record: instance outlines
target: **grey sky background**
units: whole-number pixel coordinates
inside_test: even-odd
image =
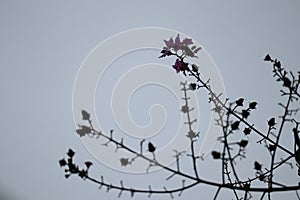
[[[248,101],[253,99],[259,101],[259,109],[252,120],[262,129],[266,127],[266,119],[281,112],[277,105],[280,95],[277,83],[273,80],[270,65],[263,62],[264,56],[268,53],[277,58],[290,70],[299,70],[300,24],[300,1],[253,1],[249,2],[233,1],[128,1],[42,1],[10,1],[0,0],[0,88],[1,94],[0,185],[0,194],[8,196],[7,199],[23,200],[48,199],[115,199],[118,193],[114,191],[107,193],[103,190],[99,191],[96,185],[74,178],[67,181],[57,163],[70,146],[76,150],[78,163],[91,159],[96,165],[93,170],[97,173],[104,174],[108,181],[119,183],[120,178],[133,185],[148,185],[147,180],[160,183],[161,174],[158,173],[137,183],[138,177],[119,173],[100,164],[89,155],[74,132],[75,128],[72,113],[72,91],[76,73],[87,54],[98,44],[110,36],[129,29],[154,26],[177,30],[197,40],[207,51],[218,66],[224,82],[227,96],[233,99],[243,96]],[[211,196],[212,188],[201,186],[185,192],[180,199],[193,198],[203,195]],[[296,172],[287,170],[286,180],[294,179]],[[147,199],[147,195],[137,195],[135,199]],[[155,199],[169,199],[169,196],[156,196]],[[285,193],[286,197],[293,200],[294,194]],[[130,199],[129,194],[124,194],[123,199]],[[154,63],[158,57],[153,57]],[[259,153],[253,152],[254,156]]]

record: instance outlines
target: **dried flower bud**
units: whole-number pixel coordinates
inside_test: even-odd
[[[239,98],[241,99],[236,100],[236,102],[235,102],[237,106],[243,106],[244,98]]]
[[[220,159],[221,157],[221,156],[220,152],[214,151],[212,151],[212,155],[214,159]]]
[[[85,164],[87,167],[87,168],[91,168],[89,167],[93,165],[93,163],[89,161],[86,161]]]
[[[275,118],[271,118],[268,122],[269,127],[271,127],[275,126],[276,122],[275,123]]]
[[[120,161],[121,162],[121,166],[126,166],[130,163],[128,158],[121,158]]]
[[[71,149],[69,149],[67,153],[67,154],[71,159],[75,154],[75,152]]]
[[[272,61],[272,60],[269,54],[267,54],[264,59],[264,61]]]
[[[62,160],[59,160],[60,167],[62,167],[66,165],[67,163],[65,159],[60,159]]]
[[[247,118],[250,114],[251,113],[247,110],[242,110],[242,117],[246,119],[247,119]]]
[[[258,102],[250,102],[249,104],[249,108],[252,109],[256,109],[257,103]]]
[[[256,161],[254,163],[254,169],[260,171],[262,169],[262,165]]]
[[[248,142],[247,140],[241,140],[239,143],[240,147],[245,148],[247,146]]]
[[[149,152],[153,152],[157,149],[156,148],[150,141],[148,144],[148,150]]]
[[[235,122],[231,124],[231,129],[233,130],[237,130],[239,127],[240,121],[235,121]]]
[[[197,84],[195,83],[191,83],[189,86],[190,89],[192,90],[196,90],[197,88]]]
[[[251,129],[249,128],[245,128],[243,132],[244,132],[245,135],[249,135],[251,131]]]
[[[198,72],[199,68],[196,64],[192,64],[192,71],[194,72]]]

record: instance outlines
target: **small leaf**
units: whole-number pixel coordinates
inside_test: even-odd
[[[239,127],[240,121],[235,121],[235,122],[231,124],[231,129],[233,130],[237,130]]]
[[[84,130],[81,128],[77,129],[76,128],[76,133],[81,137],[85,136],[86,133],[85,130]]]
[[[244,98],[239,98],[241,99],[236,100],[236,105],[239,106],[243,106]]]
[[[90,120],[90,115],[87,111],[83,110],[81,111],[82,115],[82,119],[85,120]]]
[[[149,152],[153,152],[157,149],[156,148],[150,141],[148,144],[148,150]]]
[[[82,126],[78,129],[77,128],[76,132],[80,137],[84,136],[89,133],[91,133],[92,129],[89,127],[84,125]]]
[[[254,169],[260,171],[262,169],[262,165],[260,164],[256,161],[254,163]]]
[[[245,148],[247,146],[248,142],[247,140],[241,140],[239,143],[240,147]]]
[[[75,152],[71,149],[69,149],[67,153],[67,154],[71,159],[75,154]]]
[[[86,134],[91,132],[93,130],[89,127],[84,125],[80,128],[82,128],[83,132],[87,133]]]
[[[275,123],[275,118],[271,118],[268,122],[269,127],[271,127],[275,126],[276,122]]]
[[[212,155],[214,159],[220,159],[221,157],[221,156],[220,152],[214,151],[212,151]]]
[[[256,109],[257,103],[258,102],[250,102],[249,104],[249,108],[252,109]]]

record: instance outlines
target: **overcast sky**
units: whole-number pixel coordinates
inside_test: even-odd
[[[115,199],[118,193],[114,191],[107,193],[103,190],[99,191],[97,186],[74,177],[67,181],[57,162],[71,146],[76,152],[78,161],[92,160],[95,164],[94,174],[99,177],[103,173],[107,180],[116,183],[121,179],[129,184],[148,187],[148,180],[153,183],[160,182],[155,178],[165,177],[169,174],[158,174],[140,180],[138,175],[130,176],[107,167],[91,156],[78,137],[74,134],[75,126],[73,119],[72,100],[73,85],[79,68],[90,51],[100,43],[111,36],[131,29],[147,27],[160,27],[174,30],[189,36],[198,42],[211,57],[220,72],[227,96],[233,100],[242,96],[248,101],[257,100],[260,106],[255,122],[264,129],[267,118],[280,113],[277,105],[280,95],[278,85],[272,78],[271,66],[262,61],[267,53],[280,59],[289,70],[299,70],[300,34],[300,1],[253,1],[249,2],[233,1],[137,1],[34,1],[0,0],[0,85],[1,97],[0,182],[0,194],[16,200],[61,199]],[[149,95],[145,111],[141,102],[144,97],[142,93],[137,92],[134,104],[141,107],[133,108],[133,118],[143,125],[147,124],[147,110],[151,104],[159,103],[156,95]],[[146,63],[158,63],[157,52],[150,50],[133,55],[123,56],[124,62],[138,58],[139,66],[144,58]],[[216,189],[200,186],[185,192],[179,199],[192,198],[200,194],[210,196]],[[103,113],[99,118],[112,115],[108,110],[102,111],[99,103],[97,113]],[[163,103],[168,97],[161,88],[156,87]],[[122,75],[123,70],[118,70],[117,60],[113,71],[107,73]],[[99,82],[96,96],[101,102],[101,89],[104,85]],[[115,127],[114,121],[107,121],[105,131]],[[292,179],[297,173],[287,170],[286,179]],[[137,199],[147,199],[147,195],[137,195]],[[169,196],[158,196],[154,199],[169,199]],[[130,195],[124,194],[121,198],[130,199]],[[156,88],[145,88],[149,93]],[[166,104],[166,111],[173,109]],[[165,128],[172,127],[168,121]],[[296,195],[284,193],[292,198]],[[175,183],[181,179],[174,179]],[[128,71],[131,66],[126,66]]]

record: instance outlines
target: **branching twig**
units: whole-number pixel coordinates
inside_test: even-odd
[[[90,161],[85,162],[85,168],[80,168],[73,160],[75,153],[71,148],[67,153],[68,158],[64,158],[59,161],[60,166],[65,168],[65,177],[68,178],[72,175],[77,175],[84,180],[88,180],[99,185],[99,189],[105,187],[107,192],[114,190],[118,191],[118,197],[121,197],[124,192],[129,192],[132,198],[135,193],[146,193],[150,198],[152,194],[168,194],[172,199],[176,193],[180,196],[184,191],[197,185],[203,184],[216,187],[217,191],[214,195],[213,199],[217,199],[221,190],[228,189],[232,191],[234,196],[237,200],[242,199],[246,200],[252,198],[252,192],[261,193],[260,199],[267,197],[271,200],[271,194],[275,192],[295,191],[297,198],[300,199],[297,191],[300,187],[299,182],[292,185],[286,185],[274,179],[275,170],[285,164],[290,165],[293,170],[293,164],[288,160],[295,158],[298,168],[298,173],[300,177],[300,152],[299,123],[296,119],[299,113],[300,108],[292,108],[292,104],[298,101],[300,97],[298,89],[300,84],[300,72],[296,75],[291,72],[289,73],[282,67],[280,61],[272,59],[268,54],[264,60],[273,63],[273,74],[277,81],[282,83],[283,89],[280,90],[282,98],[287,98],[287,102],[278,104],[285,110],[280,117],[280,124],[277,132],[276,121],[274,117],[267,120],[268,128],[266,133],[259,130],[255,125],[248,122],[247,118],[256,108],[257,103],[253,101],[245,109],[243,97],[231,103],[228,98],[222,100],[222,94],[216,93],[210,85],[210,79],[206,80],[202,77],[198,66],[187,62],[188,57],[195,58],[201,47],[191,46],[193,43],[191,39],[186,38],[181,41],[178,34],[175,39],[165,40],[166,45],[161,52],[161,57],[173,56],[177,59],[173,67],[178,73],[181,72],[185,75],[195,79],[195,83],[182,82],[181,84],[184,95],[183,99],[184,103],[180,110],[186,115],[187,120],[184,124],[188,126],[187,136],[190,142],[190,153],[185,155],[185,151],[174,150],[175,154],[174,156],[176,164],[175,168],[163,164],[158,160],[155,152],[156,148],[150,141],[148,144],[148,151],[152,156],[145,155],[143,150],[145,139],[139,142],[139,151],[125,144],[123,137],[120,141],[114,138],[113,129],[108,136],[100,130],[94,129],[90,115],[87,111],[82,110],[82,120],[87,121],[87,125],[78,125],[77,134],[81,137],[87,136],[93,139],[105,138],[104,146],[115,145],[115,151],[121,149],[133,155],[131,158],[121,158],[120,161],[122,166],[133,164],[136,159],[141,159],[149,163],[145,171],[148,172],[151,167],[157,167],[162,169],[171,174],[165,180],[170,180],[174,175],[182,179],[181,185],[176,188],[170,189],[165,186],[160,189],[152,189],[150,184],[147,189],[142,189],[127,187],[121,179],[119,184],[113,184],[105,181],[102,175],[99,180],[90,176],[89,170],[92,164]],[[194,109],[189,103],[188,91],[193,91],[199,89],[203,89],[208,93],[209,101],[213,106],[213,110],[217,115],[216,124],[222,129],[222,135],[219,139],[222,146],[222,152],[212,151],[212,155],[214,159],[221,160],[222,177],[220,182],[208,180],[200,177],[198,171],[198,157],[195,151],[195,147],[199,134],[192,129],[192,125],[198,119],[191,119],[191,113]],[[255,177],[250,177],[243,181],[238,175],[237,165],[238,159],[246,159],[246,146],[248,147],[248,139],[242,139],[240,140],[232,139],[236,132],[239,132],[242,125],[244,128],[243,134],[247,136],[252,132],[256,133],[261,138],[258,143],[264,145],[271,157],[270,162],[270,168],[263,169],[259,161],[254,162]],[[295,143],[293,151],[280,144],[280,140],[283,136],[287,122],[296,126],[292,129],[293,135],[288,137],[293,138]],[[180,161],[181,157],[186,155],[191,157],[193,174],[186,172],[180,168]],[[280,149],[286,157],[278,162],[275,161],[277,153]],[[254,185],[258,182],[264,183],[264,187],[258,187]],[[187,179],[189,184],[185,183]],[[238,195],[242,195],[241,199]]]

